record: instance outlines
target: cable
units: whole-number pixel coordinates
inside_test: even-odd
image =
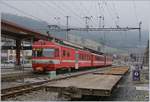
[[[97,25],[96,18],[97,17],[92,16],[92,19],[91,19],[93,23],[95,23],[95,26]],[[93,1],[90,6],[88,11],[90,11],[90,12],[93,16],[93,13],[91,13],[92,9],[93,5],[92,7]],[[95,20],[95,22],[92,20],[96,19]]]
[[[74,9],[72,9],[72,6],[71,7],[69,5],[62,3],[63,7],[67,8],[67,10],[69,10],[69,12],[73,13],[78,19],[79,22],[81,22],[83,20],[81,19],[82,17],[80,17],[80,15],[76,13],[76,11],[74,11]],[[69,9],[68,9],[69,8]],[[80,18],[80,19],[79,19]],[[80,20],[81,20],[81,21]],[[83,23],[83,22],[82,22]]]
[[[53,7],[47,3],[45,3],[43,0],[42,4],[38,3],[37,4],[42,5],[45,9],[46,7],[49,8],[49,7]],[[48,13],[46,13],[48,15],[52,13],[48,9],[46,9],[49,12],[49,14]],[[59,15],[60,13],[63,15],[63,13],[59,11]],[[65,26],[64,24],[63,26]],[[43,4],[43,5],[42,4]],[[41,7],[41,6],[40,6]],[[56,13],[56,12],[55,13]],[[58,13],[58,12],[57,12]],[[54,18],[55,18],[55,17]],[[62,25],[62,24],[61,24]]]
[[[138,18],[136,8],[135,0],[133,0],[133,5],[135,16],[137,22],[138,24]]]
[[[119,27],[119,21],[120,17],[117,12],[116,7],[114,3],[114,1],[112,1],[112,8],[114,12],[114,14],[116,17],[116,22]],[[110,6],[111,8],[111,5]]]
[[[114,21],[114,22],[117,27],[117,24],[113,17],[112,13],[111,13],[109,8],[108,8],[106,0],[105,2],[104,0],[105,4],[105,5],[107,9],[108,13],[111,17],[112,21]]]
[[[117,26],[117,23],[113,15],[113,13],[111,12],[110,8],[109,9],[107,5],[108,3],[106,2],[105,6],[106,5],[108,12],[110,15],[116,26]],[[110,7],[110,6],[109,7]]]
[[[65,9],[59,6],[55,3],[53,1],[53,3],[55,6],[56,7],[60,8],[61,10],[66,11]],[[60,9],[59,11],[65,18],[66,16],[64,12],[60,12]],[[47,3],[44,3],[46,6],[50,7],[52,6]],[[79,22],[81,22],[80,19]],[[66,26],[65,24],[64,26]],[[52,2],[51,1],[51,3],[52,3]]]
[[[91,11],[87,9],[83,4],[82,2],[81,4],[82,6],[87,13],[87,14],[91,14],[92,13],[88,11]],[[94,22],[93,21],[93,20],[91,21],[94,23],[95,23],[96,26],[96,22]],[[86,14],[86,16],[87,16],[87,15]]]
[[[58,5],[56,5],[58,4],[54,2],[50,2],[52,3],[57,7],[64,11],[66,11],[66,9],[65,9],[62,7]],[[70,11],[71,10],[67,8],[67,11],[68,9],[69,10],[67,14],[69,14],[69,12],[74,13]],[[68,16],[69,15],[64,15],[64,17]],[[78,19],[77,19],[80,23],[81,21]],[[77,18],[79,17],[78,16],[79,15],[74,15],[76,16],[78,17]]]

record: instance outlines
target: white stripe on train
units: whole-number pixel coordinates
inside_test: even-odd
[[[54,59],[34,59],[33,58],[32,63],[42,63],[40,64],[44,63],[47,64],[47,63],[51,64],[49,63],[54,64],[60,64],[60,60]],[[75,63],[75,60],[62,60],[62,62],[70,62]],[[77,61],[80,63],[91,63],[91,61]],[[92,63],[105,63],[103,62],[95,61]]]

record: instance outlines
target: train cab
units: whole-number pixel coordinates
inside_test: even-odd
[[[34,42],[32,46],[32,66],[35,72],[36,71],[46,71],[55,70],[54,67],[55,69],[55,65],[60,64],[60,47],[55,44],[55,43],[47,41],[37,41],[39,42]]]

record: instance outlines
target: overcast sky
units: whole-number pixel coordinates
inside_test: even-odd
[[[104,15],[105,22],[105,26],[108,27],[115,27],[115,24],[119,24],[122,28],[127,26],[132,27],[137,27],[139,21],[142,21],[142,28],[148,30],[149,26],[150,10],[150,2],[145,0],[145,1],[134,0],[128,1],[130,0],[118,0],[114,1],[104,0],[93,0],[95,1],[89,0],[81,0],[83,1],[77,0],[72,1],[66,0],[62,0],[64,1],[59,0],[53,1],[55,0],[30,0],[32,1],[26,0],[20,0],[22,1],[17,0],[11,1],[13,0],[1,0],[0,6],[1,12],[16,14],[18,15],[30,17],[34,19],[40,19],[45,21],[51,24],[57,24],[66,25],[66,17],[64,16],[70,16],[69,21],[69,25],[79,27],[84,27],[85,25],[85,19],[82,17],[88,16],[92,16],[91,20],[89,21],[89,25],[94,27],[98,27],[98,16],[100,16]],[[58,20],[54,19],[54,17],[60,17],[60,19]],[[119,18],[119,19],[116,18],[120,17]]]

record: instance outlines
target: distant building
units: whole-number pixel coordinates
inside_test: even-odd
[[[8,62],[12,63],[15,63],[16,61],[16,50],[1,50],[1,63],[7,63],[5,62],[10,63]],[[2,38],[2,42],[1,46],[15,46],[15,41],[11,39],[6,39]],[[24,55],[26,60],[27,59],[29,55],[30,57],[32,55],[32,51],[30,50],[24,50]],[[25,42],[24,46],[30,46],[28,45],[30,44]],[[21,57],[21,61],[22,59],[23,51],[21,51],[21,56],[20,54]]]

